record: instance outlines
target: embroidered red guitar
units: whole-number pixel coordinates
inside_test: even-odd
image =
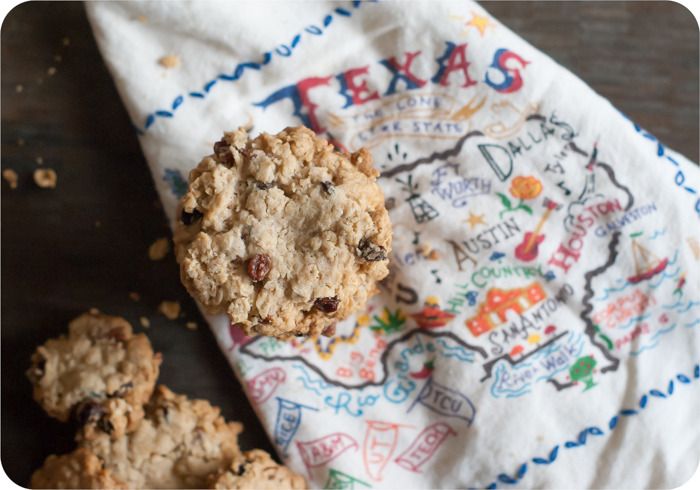
[[[555,202],[545,198],[544,204],[547,209],[546,210],[533,232],[526,232],[522,242],[515,248],[515,255],[519,260],[527,262],[534,260],[538,256],[539,250],[539,245],[545,240],[545,235],[539,233],[552,212],[561,206]]]

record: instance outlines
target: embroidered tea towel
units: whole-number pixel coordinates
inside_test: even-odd
[[[510,31],[473,2],[305,2],[98,2],[86,4],[97,41],[131,117],[168,216],[172,220],[188,174],[226,130],[252,123],[254,133],[304,124],[346,150],[368,147],[374,155],[394,229],[391,273],[364,312],[338,325],[336,337],[279,341],[269,338],[246,338],[221,316],[207,319],[284,462],[305,475],[314,488],[530,488],[534,487],[667,488],[683,484],[696,469],[700,452],[700,177],[696,166],[632,122],[573,75]]]

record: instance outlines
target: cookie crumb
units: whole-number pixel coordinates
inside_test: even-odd
[[[52,169],[48,168],[46,169],[38,169],[34,171],[33,177],[35,182],[38,187],[43,188],[55,188],[57,183],[57,173]]]
[[[48,68],[47,73],[48,76],[52,76],[56,74],[57,70],[54,66]]]
[[[185,324],[186,328],[190,330],[197,330],[198,326],[196,322],[190,321]]]
[[[20,84],[17,84],[15,88],[17,94],[23,92],[24,86]]]
[[[179,302],[175,301],[162,301],[159,306],[158,309],[160,313],[170,320],[176,320],[180,313],[180,306]]]
[[[140,22],[145,23],[148,21],[148,18],[144,15],[139,15],[135,18]]]
[[[140,300],[141,298],[139,293],[137,292],[129,292],[128,295],[131,300],[135,302],[141,301]]]
[[[92,307],[88,310],[90,314],[95,315],[96,315],[100,314],[100,310],[98,308]]]
[[[69,46],[70,44],[70,38],[68,37],[64,37],[62,40],[62,45],[65,46]]]
[[[145,329],[151,328],[150,327],[150,322],[148,318],[144,316],[141,316],[139,319],[140,325]]]
[[[416,252],[428,260],[437,260],[441,257],[438,251],[432,248],[432,246],[428,243],[422,243],[416,248]]]
[[[168,254],[170,246],[167,238],[163,237],[158,239],[149,246],[148,253],[149,259],[153,261],[158,261],[163,259]]]
[[[18,184],[18,174],[12,169],[7,168],[2,171],[2,176],[4,180],[9,184],[10,189],[16,189]]]
[[[160,65],[168,69],[175,68],[180,65],[180,60],[178,56],[170,54],[172,55],[166,55],[161,57],[158,61]]]
[[[432,248],[430,244],[426,243],[420,243],[416,248],[416,252],[422,256],[427,257],[427,256],[432,250]]]
[[[35,161],[38,165],[42,165],[43,163],[43,157],[39,156],[35,158]]]

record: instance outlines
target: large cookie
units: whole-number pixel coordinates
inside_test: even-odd
[[[103,465],[99,458],[85,448],[81,448],[62,456],[51,455],[45,461],[42,467],[34,472],[31,478],[31,488],[36,489],[124,489],[128,488],[125,483],[118,479],[108,470],[104,469]]]
[[[145,408],[146,415],[134,431],[116,439],[103,434],[80,443],[104,462],[105,468],[130,488],[206,488],[211,475],[229,467],[236,456],[240,453],[237,440],[241,427],[240,423],[227,422],[221,417],[219,408],[214,407],[204,400],[191,400],[183,395],[177,395],[164,386],[158,386],[151,400]]]
[[[214,154],[204,158],[190,174],[188,191],[182,199],[180,221],[175,234],[176,251],[183,283],[191,294],[211,313],[224,312],[249,335],[258,334],[284,338],[296,335],[332,334],[334,324],[365,305],[369,297],[377,291],[376,283],[388,274],[388,257],[391,246],[391,226],[370,154],[363,149],[348,156],[335,151],[331,145],[305,127],[286,129],[276,135],[262,134],[251,140],[243,129],[228,133],[214,145]]]
[[[299,490],[308,488],[304,477],[293,472],[286,467],[278,464],[263,450],[252,450],[244,453],[235,459],[230,467],[221,472],[213,478],[212,488],[222,490]]]
[[[68,335],[49,340],[37,349],[31,359],[31,366],[27,374],[34,387],[34,397],[49,415],[65,422],[73,415],[81,426],[80,437],[89,438],[104,433],[112,437],[119,437],[126,432],[134,429],[143,416],[143,406],[152,394],[159,371],[161,356],[153,352],[150,342],[144,334],[133,335],[131,325],[123,318],[95,313],[86,313],[70,322]]]

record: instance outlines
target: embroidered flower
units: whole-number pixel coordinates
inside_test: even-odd
[[[532,176],[519,176],[512,179],[510,190],[509,188],[510,193],[513,197],[525,200],[532,199],[538,196],[542,190],[542,183],[536,178]]]

